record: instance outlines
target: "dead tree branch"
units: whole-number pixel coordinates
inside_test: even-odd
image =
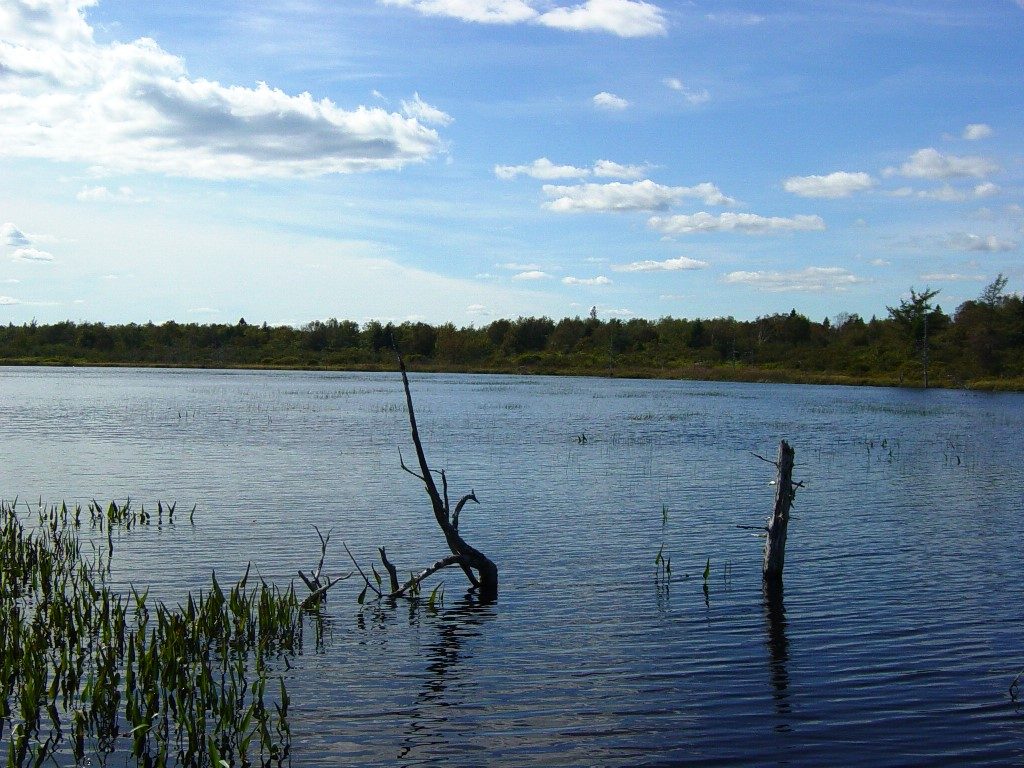
[[[775,502],[772,517],[768,520],[763,563],[763,578],[766,583],[781,584],[785,557],[785,550],[790,512],[797,485],[792,480],[795,451],[784,439],[780,444],[778,460],[774,463],[778,471],[775,483]]]

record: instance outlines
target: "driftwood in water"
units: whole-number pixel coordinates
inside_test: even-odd
[[[801,484],[793,482],[792,475],[795,451],[784,439],[780,444],[778,458],[774,463],[777,468],[777,475],[775,483],[775,500],[773,513],[767,524],[767,535],[764,549],[763,576],[764,582],[781,583],[785,557],[785,550],[791,505],[795,496],[795,491]]]
[[[358,562],[347,546],[343,545],[349,558],[366,585],[357,599],[362,604],[369,593],[376,600],[415,596],[419,594],[421,583],[439,570],[456,565],[463,570],[473,589],[477,589],[481,601],[496,599],[498,587],[498,573],[496,565],[481,552],[466,542],[459,531],[459,517],[468,502],[479,503],[474,491],[462,496],[452,509],[449,498],[447,477],[443,469],[437,473],[442,481],[440,490],[434,478],[435,473],[428,464],[419,434],[406,368],[401,356],[397,355],[404,388],[412,438],[417,458],[418,472],[406,466],[399,450],[400,467],[423,482],[437,523],[445,537],[446,543],[451,553],[400,583],[396,566],[389,560],[383,546],[378,549],[381,562],[388,576],[388,586],[373,565],[369,569],[372,579]],[[303,602],[304,607],[317,603],[338,580],[322,582],[319,577],[323,566],[323,556],[330,533],[326,538],[317,530],[321,540],[321,559],[316,571],[308,578],[300,570],[299,574],[310,589],[310,594]]]

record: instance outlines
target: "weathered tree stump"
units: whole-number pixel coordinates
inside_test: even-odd
[[[773,514],[768,521],[764,552],[763,571],[763,578],[766,583],[781,584],[785,557],[785,550],[791,505],[795,496],[795,490],[798,485],[793,483],[792,475],[795,451],[784,439],[780,444],[778,458],[775,464],[777,471],[775,486],[775,498]]]

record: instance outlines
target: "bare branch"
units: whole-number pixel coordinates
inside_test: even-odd
[[[312,574],[312,579],[318,586],[320,582],[320,574],[321,574],[326,553],[327,546],[333,529],[329,530],[325,538],[318,527],[314,524],[314,528],[317,533],[321,543],[321,556],[317,568]]]
[[[460,563],[461,556],[453,554],[439,560],[416,575],[411,578],[398,589],[386,596],[389,598],[395,598],[400,597],[434,573],[444,568],[452,566]]]
[[[343,546],[351,561],[363,579],[369,589],[376,593],[378,597],[382,596],[381,590],[370,581],[356,560],[347,546],[347,544],[343,542]]]
[[[775,461],[766,458],[754,452],[750,452],[753,456],[761,460],[774,466],[778,467],[778,463]]]
[[[379,547],[378,550],[382,563],[389,575],[392,594],[400,590],[396,567],[388,560],[384,547]]]
[[[304,599],[300,605],[300,608],[305,609],[319,602],[336,583],[347,579],[354,575],[354,571],[347,574],[336,578],[332,580],[328,578],[328,582],[318,589],[314,591]]]
[[[400,447],[399,446],[400,467],[406,472],[410,474],[425,483],[427,482],[424,477],[417,473],[412,470],[405,465],[402,455]]]
[[[449,516],[450,508],[447,477],[445,472],[442,468],[439,473],[442,481],[444,507],[446,518]]]
[[[452,515],[451,522],[453,528],[458,531],[460,512],[468,501],[472,501],[475,503],[480,503],[475,495],[475,490],[471,490],[470,494],[467,494],[458,502]]]

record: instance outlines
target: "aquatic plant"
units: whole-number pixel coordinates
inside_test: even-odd
[[[140,765],[221,766],[282,765],[290,751],[289,700],[282,676],[267,692],[276,659],[296,653],[302,642],[302,616],[294,590],[266,584],[249,585],[249,569],[235,585],[225,591],[212,573],[210,589],[173,608],[149,599],[148,590],[117,593],[108,582],[114,551],[114,533],[153,523],[153,514],[125,503],[50,506],[21,514],[16,503],[0,502],[0,751],[6,746],[7,766],[40,765],[62,753],[81,763],[94,753],[102,761],[114,751],[127,750]],[[173,525],[174,506],[157,505],[156,522]],[[95,543],[88,555],[83,542]]]

